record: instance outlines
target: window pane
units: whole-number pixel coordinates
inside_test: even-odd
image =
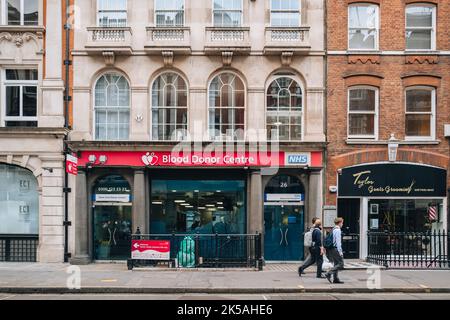
[[[38,80],[38,74],[37,70],[29,69],[7,69],[6,72],[6,80]]]
[[[375,111],[375,103],[376,105],[375,96],[375,90],[367,89],[351,89],[349,95],[349,111]]]
[[[8,0],[7,3],[8,8],[7,21],[8,19],[7,24],[10,25],[20,25],[21,21],[20,20],[20,0]]]
[[[38,0],[27,0],[25,1],[24,2],[24,24],[27,25],[37,25],[38,23]]]
[[[377,5],[351,5],[349,8],[349,28],[377,28]]]
[[[407,112],[432,112],[432,95],[433,91],[429,90],[424,90],[416,89],[414,90],[410,90],[406,91],[406,96]]]
[[[20,116],[20,87],[18,86],[7,86],[6,89],[6,116]]]
[[[349,134],[352,135],[374,135],[374,115],[358,114],[350,114],[349,117]]]
[[[432,7],[424,6],[408,6],[406,9],[406,16],[407,26],[410,27],[432,27],[433,23],[432,14],[433,16],[433,9]]]
[[[432,31],[430,30],[408,30],[407,32],[406,30],[406,35],[407,49],[431,49],[432,45],[432,39],[431,35]]]
[[[24,86],[23,89],[23,116],[28,117],[33,117],[37,116],[37,87],[35,86]]]
[[[271,15],[271,25],[275,27],[296,27],[300,25],[300,14],[297,12],[293,13],[287,12],[272,12]]]
[[[431,115],[415,114],[407,114],[406,117],[406,135],[409,136],[424,136],[426,137],[431,136]]]
[[[376,30],[369,30],[353,29],[349,31],[349,47],[352,49],[375,49],[376,34]]]

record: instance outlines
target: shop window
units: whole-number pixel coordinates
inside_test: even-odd
[[[4,106],[5,112],[4,125],[7,127],[37,127],[37,101],[38,79],[38,74],[37,70],[25,69],[6,69],[4,73],[4,81],[3,85],[4,89]]]
[[[127,80],[121,75],[113,73],[109,73],[100,77],[95,86],[95,140],[127,140],[129,137],[130,115],[130,88]]]
[[[359,139],[377,139],[378,123],[378,89],[371,87],[363,87],[353,87],[349,89],[348,94],[348,138]]]
[[[39,7],[39,0],[2,0],[2,7],[5,11],[3,18],[6,25],[38,25],[39,21],[38,22],[39,13],[38,15]]]
[[[153,180],[151,184],[151,203],[150,226],[152,234],[190,233],[201,234],[245,234],[246,228],[246,218],[245,181],[233,180]]]
[[[271,27],[300,27],[300,5],[299,0],[271,0]]]
[[[240,27],[242,23],[242,0],[213,0],[213,25],[216,27]]]
[[[0,234],[31,235],[37,235],[39,232],[39,201],[37,180],[31,172],[22,168],[10,165],[0,164],[0,208]]]
[[[379,24],[379,8],[377,5],[362,3],[350,5],[348,11],[348,24],[349,28],[348,33],[348,45],[350,50],[378,50]]]
[[[424,4],[414,4],[406,7],[406,50],[435,50],[436,8],[434,5]]]
[[[414,87],[406,89],[406,119],[405,121],[406,139],[434,139],[435,135],[435,112],[436,106],[435,89],[427,87]]]
[[[267,115],[266,123],[268,139],[273,140],[284,140],[289,141],[302,139],[302,122],[303,100],[302,90],[299,84],[291,78],[287,77],[280,77],[273,81],[267,90]]]
[[[127,27],[127,0],[97,0],[97,25],[100,27]]]
[[[184,25],[184,9],[185,7],[184,0],[155,0],[155,16],[156,26],[161,27],[171,27],[175,26],[179,27]]]
[[[155,81],[152,88],[152,134],[153,140],[181,140],[186,136],[188,112],[187,105],[187,86],[182,77],[175,73],[170,72],[160,75]]]
[[[213,79],[209,87],[209,129],[211,139],[223,140],[227,139],[234,140],[243,140],[243,134],[245,119],[245,89],[242,80],[236,75],[232,73],[222,73]]]

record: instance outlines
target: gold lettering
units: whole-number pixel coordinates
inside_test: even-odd
[[[354,178],[355,176],[354,185],[358,185],[358,188],[361,188],[366,185],[373,185],[374,183],[374,181],[369,179],[370,177],[368,176],[364,178],[362,176],[366,174],[370,174],[372,172],[370,171],[365,171],[361,172],[353,174]]]

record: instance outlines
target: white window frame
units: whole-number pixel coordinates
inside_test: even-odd
[[[301,1],[298,0],[296,1],[299,1],[299,8],[298,10],[290,9],[274,9],[273,6],[273,0],[270,0],[270,26],[273,27],[287,28],[292,27],[292,28],[296,27],[300,27],[302,24],[302,19],[301,15],[302,9]],[[299,24],[296,26],[274,26],[272,22],[272,13],[298,13],[299,19]]]
[[[367,140],[378,140],[379,128],[379,101],[380,103],[379,94],[379,88],[373,86],[361,85],[352,86],[347,88],[347,138],[350,140],[358,140],[358,139],[362,140],[366,139]],[[375,111],[350,111],[350,91],[355,90],[359,90],[357,89],[362,89],[371,90],[375,91]],[[374,135],[350,135],[350,114],[369,114],[374,115]]]
[[[18,25],[12,25],[15,26],[35,26],[39,25],[39,21],[40,9],[41,8],[39,0],[36,0],[38,5],[38,20],[36,24],[30,25],[25,25],[24,14],[24,4],[26,0],[20,0],[20,24]],[[8,23],[8,19],[7,0],[1,0],[1,8],[2,12],[1,19],[1,24],[4,25],[9,25]]]
[[[242,27],[244,23],[243,19],[244,17],[243,12],[244,14],[244,5],[243,0],[239,0],[241,1],[241,10],[218,10],[214,9],[214,1],[216,0],[211,0],[212,6],[212,14],[211,19],[212,25],[213,27],[222,28],[240,28]],[[222,26],[216,26],[214,22],[214,15],[216,11],[221,12],[240,12],[241,16],[240,21],[240,25],[236,26],[226,26],[220,25]]]
[[[407,5],[405,8],[405,51],[432,51],[436,50],[436,5],[428,3],[414,3]],[[430,27],[408,27],[407,22],[407,18],[406,12],[409,7],[423,7],[432,8],[432,26]],[[431,48],[427,49],[408,49],[407,46],[407,42],[406,33],[411,30],[411,31],[418,30],[431,30]]]
[[[160,12],[173,12],[176,10],[157,10],[156,6],[156,2],[155,0],[154,15],[154,25],[159,28],[165,28],[163,27],[172,28],[177,28],[184,27],[186,24],[186,0],[183,0],[183,9],[177,11],[183,11],[183,24],[181,25],[158,25],[157,22],[157,13]]]
[[[112,26],[101,26],[99,23],[100,19],[100,15],[99,2],[100,1],[102,0],[98,0],[96,2],[96,25],[97,27],[108,28]],[[126,2],[125,3],[126,21],[125,26],[120,26],[123,27],[127,27],[128,25],[128,0],[122,0]],[[118,10],[110,10],[108,11],[115,12],[123,12],[122,10],[116,11]],[[113,27],[111,28],[115,28],[117,27]]]
[[[347,47],[349,51],[378,51],[379,49],[379,45],[380,23],[380,10],[379,5],[371,3],[361,2],[357,2],[359,3],[352,3],[348,5],[347,15],[348,15],[347,40],[348,40]],[[376,34],[375,39],[374,48],[365,49],[363,48],[351,48],[350,45],[350,31],[351,29],[362,30],[373,30],[369,28],[355,27],[350,27],[350,9],[353,7],[357,7],[359,6],[374,6],[376,9],[376,21],[375,30]]]
[[[92,129],[93,135],[92,140],[97,141],[129,141],[130,139],[132,127],[131,128],[132,122],[132,95],[131,84],[128,78],[123,74],[119,72],[113,70],[109,71],[103,73],[98,76],[94,83],[92,91],[93,92],[92,97],[93,114],[92,118],[93,124],[93,131]],[[109,74],[113,74],[121,76],[127,81],[129,88],[129,100],[128,107],[116,106],[96,106],[96,90],[97,82],[104,76]],[[118,110],[116,111],[126,110],[129,112],[128,135],[127,139],[111,139],[101,140],[96,138],[97,131],[96,128],[96,116],[97,110]]]
[[[412,86],[408,87],[404,90],[405,108],[405,140],[412,141],[427,141],[431,140],[431,141],[435,140],[436,136],[436,88],[429,86]],[[418,114],[418,115],[422,114],[431,115],[430,120],[431,121],[430,128],[430,136],[408,136],[406,133],[406,116],[409,114]],[[431,91],[431,112],[407,112],[407,99],[406,95],[408,91],[413,91],[415,90],[424,90]]]
[[[2,126],[6,128],[6,121],[14,121],[31,122],[35,121],[38,122],[39,108],[39,80],[11,80],[6,80],[6,70],[36,70],[38,73],[38,79],[39,79],[39,70],[30,66],[29,68],[19,68],[13,67],[9,68],[5,68],[1,70],[1,78],[2,82],[1,85],[1,89],[2,103],[1,101],[2,109]],[[20,105],[19,116],[6,116],[6,86],[19,86],[21,94],[20,95]],[[23,94],[22,94],[24,86],[36,86],[36,116],[32,117],[29,116],[25,117],[23,115]]]
[[[292,142],[304,141],[305,119],[305,91],[302,82],[297,78],[293,76],[289,75],[278,75],[270,78],[266,86],[264,96],[265,94],[265,125],[264,127],[267,131],[267,119],[268,115],[267,104],[267,92],[271,84],[276,80],[280,78],[287,78],[291,79],[297,83],[300,87],[302,91],[302,107],[299,113],[301,116],[301,139],[292,139],[291,134],[290,127],[289,130],[289,140],[272,139],[268,140],[268,131],[266,134],[266,139],[269,141]],[[285,112],[289,113],[289,118],[291,118],[291,110]]]

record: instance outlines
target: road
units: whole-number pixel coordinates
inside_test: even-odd
[[[35,294],[31,295],[5,294],[0,293],[0,301],[11,300],[230,300],[258,300],[262,301],[279,300],[450,300],[450,293],[436,294],[408,294],[404,293],[356,294],[343,294],[339,293],[327,294],[320,293],[316,294],[311,293],[305,294],[267,294],[263,295],[259,294],[244,294],[240,295],[234,294],[229,295],[193,294],[168,295],[154,294],[73,294],[57,295]]]

